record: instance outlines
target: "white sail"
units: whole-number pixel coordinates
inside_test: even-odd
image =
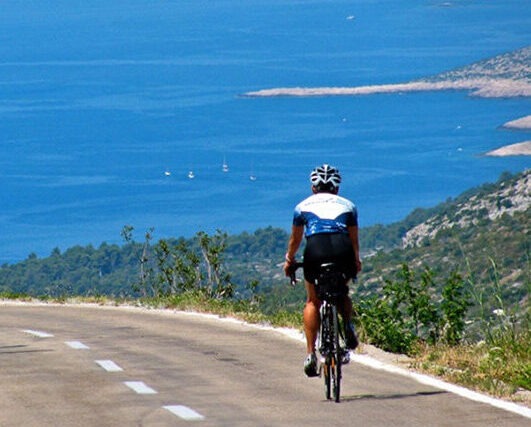
[[[226,161],[225,157],[224,157],[222,166],[222,170],[225,174],[226,173],[229,171],[229,167]]]

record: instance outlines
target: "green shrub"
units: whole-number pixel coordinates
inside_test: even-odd
[[[461,341],[465,322],[465,316],[469,305],[468,296],[464,289],[464,281],[457,272],[452,272],[442,288],[435,283],[435,275],[431,269],[427,268],[418,276],[404,263],[395,280],[386,280],[382,288],[381,297],[364,298],[359,295],[355,296],[357,319],[362,336],[367,342],[375,344],[385,350],[410,354],[414,349],[414,344],[419,341],[435,344],[443,338],[448,344],[456,345]],[[441,330],[445,332],[441,338]]]

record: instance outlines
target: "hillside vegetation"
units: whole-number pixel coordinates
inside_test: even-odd
[[[388,351],[406,353],[413,357],[413,367],[492,394],[521,399],[518,390],[531,390],[531,344],[529,294],[531,287],[531,270],[529,229],[530,219],[530,170],[516,175],[505,174],[495,183],[482,185],[430,209],[417,209],[402,221],[385,226],[377,225],[360,230],[364,269],[359,281],[352,288],[358,330],[362,341],[374,344]],[[246,320],[299,327],[302,323],[301,312],[305,299],[303,286],[290,287],[280,269],[288,238],[286,230],[270,228],[229,236],[220,231],[210,236],[200,231],[193,239],[175,238],[154,240],[154,230],[146,230],[139,242],[135,239],[133,226],[123,226],[124,245],[77,246],[63,251],[55,248],[49,257],[40,259],[33,253],[20,263],[0,266],[0,296],[11,297],[30,296],[63,300],[74,295],[100,301],[107,297],[133,299],[138,303],[211,312],[239,317]],[[529,403],[528,394],[522,398]]]
[[[528,303],[529,286],[531,277],[530,242],[531,172],[529,170],[515,176],[504,174],[497,183],[484,185],[464,193],[454,200],[450,200],[431,209],[416,212],[416,225],[410,227],[403,233],[399,243],[396,235],[379,251],[367,260],[363,283],[365,289],[374,290],[382,283],[382,277],[400,269],[400,265],[405,262],[415,267],[426,265],[441,273],[455,269],[484,288],[486,293],[491,284],[496,281],[501,287],[505,301],[512,305],[517,304],[524,308]],[[393,250],[388,244],[397,244]]]
[[[503,174],[496,183],[490,183],[467,191],[454,199],[450,199],[432,208],[415,210],[403,220],[389,225],[376,225],[360,229],[360,244],[365,267],[359,283],[365,294],[375,291],[382,284],[382,277],[392,277],[404,262],[410,264],[413,268],[428,265],[437,272],[449,271],[456,267],[463,274],[481,282],[490,282],[495,274],[511,302],[524,303],[530,276],[529,262],[529,209],[531,202],[531,170],[515,175]],[[31,295],[103,295],[125,297],[141,296],[134,286],[139,280],[139,262],[147,245],[147,256],[153,249],[156,231],[148,230],[139,242],[131,238],[121,246],[102,243],[99,247],[87,246],[75,246],[62,252],[56,247],[48,257],[40,258],[31,253],[26,260],[12,265],[7,264],[0,267],[0,292],[24,293]],[[224,237],[224,263],[238,294],[244,293],[250,282],[257,282],[256,290],[267,295],[274,293],[276,302],[280,299],[290,305],[289,297],[277,295],[286,292],[286,281],[280,268],[287,244],[288,233],[282,229],[270,227],[249,232]],[[195,239],[171,239],[167,242],[175,244],[180,243],[199,250]]]

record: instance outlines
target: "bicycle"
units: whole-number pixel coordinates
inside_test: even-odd
[[[316,291],[321,302],[320,311],[320,328],[318,338],[318,348],[321,355],[321,362],[319,368],[319,376],[324,375],[325,395],[328,401],[333,397],[336,403],[340,401],[340,388],[342,373],[342,365],[349,362],[349,352],[345,345],[345,339],[340,324],[338,314],[338,304],[343,301],[345,294],[345,276],[335,268],[335,263],[325,263],[320,266],[320,270],[316,284]],[[301,263],[293,263],[290,277],[292,285],[296,283],[296,270],[304,265]]]

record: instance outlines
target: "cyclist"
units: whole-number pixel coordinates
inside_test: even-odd
[[[307,300],[303,313],[303,321],[307,344],[307,356],[304,362],[304,370],[307,376],[317,376],[317,358],[315,352],[315,345],[320,323],[319,309],[321,304],[316,292],[315,285],[319,266],[324,263],[333,262],[337,264],[345,277],[345,290],[344,307],[339,307],[344,321],[346,346],[353,350],[359,344],[351,321],[352,303],[348,293],[348,281],[356,276],[362,267],[359,254],[357,209],[351,201],[338,195],[341,178],[338,169],[326,163],[312,170],[310,176],[312,195],[295,206],[292,229],[285,258],[284,271],[289,277],[291,266],[294,262],[297,251],[304,237],[306,237],[303,264]]]

